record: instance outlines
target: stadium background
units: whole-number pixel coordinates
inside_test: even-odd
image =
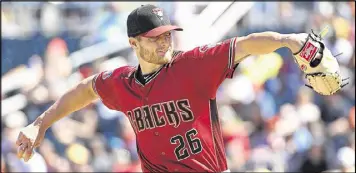
[[[237,69],[234,79],[225,81],[220,87],[217,96],[229,168],[233,171],[242,171],[266,168],[273,171],[311,171],[318,172],[343,168],[354,168],[355,161],[355,71],[355,2],[166,2],[151,2],[162,7],[170,16],[173,23],[180,25],[186,30],[182,33],[174,33],[177,37],[174,42],[179,50],[187,50],[195,46],[218,41],[234,36],[269,30],[283,33],[319,31],[324,25],[329,25],[332,29],[325,41],[333,54],[344,53],[338,57],[343,75],[351,77],[350,84],[337,94],[323,98],[304,86],[303,76],[294,62],[289,50],[282,48],[270,54],[246,59]],[[126,33],[126,17],[133,8],[150,2],[22,2],[1,2],[1,75],[1,120],[1,150],[2,172],[67,172],[71,171],[138,172],[140,168],[135,146],[134,134],[128,121],[122,113],[108,110],[101,102],[96,102],[84,109],[74,113],[55,124],[47,133],[43,143],[32,160],[26,163],[17,159],[15,144],[19,128],[24,127],[46,109],[70,87],[85,77],[100,71],[111,69],[127,64],[136,65],[137,61],[128,44]]]

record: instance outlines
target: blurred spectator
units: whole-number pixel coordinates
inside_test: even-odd
[[[3,155],[1,153],[1,172],[10,172],[10,170],[8,170],[8,166]]]
[[[47,172],[48,170],[47,171],[47,166],[44,159],[40,154],[36,153],[35,153],[31,159],[32,160],[28,160],[30,161],[24,163],[25,170],[23,171],[30,172]]]
[[[342,172],[354,172],[355,170],[355,150],[349,147],[343,147],[339,149],[337,153],[337,159],[339,167]]]
[[[351,129],[352,127],[354,131],[355,129],[355,106],[354,106],[350,109],[349,114],[349,119],[351,127]]]
[[[90,161],[91,155],[88,149],[84,146],[80,144],[76,143],[71,143],[66,149],[66,156],[69,160],[71,164],[73,172],[93,172],[92,168],[88,165]]]
[[[58,35],[61,29],[62,23],[62,17],[60,9],[55,4],[49,3],[47,4],[46,2],[41,9],[41,27],[44,35],[48,37],[52,37]]]
[[[72,68],[71,63],[68,57],[68,50],[67,45],[63,39],[59,38],[55,38],[50,41],[50,42],[47,47],[45,57],[45,80],[48,85],[49,89],[49,95],[51,100],[57,100],[67,89],[67,84],[66,80],[72,72]]]
[[[323,171],[327,170],[327,164],[324,158],[325,158],[324,153],[323,147],[319,145],[313,145],[308,153],[307,158],[303,163],[300,170],[302,172],[312,172],[319,173]]]
[[[113,160],[112,156],[108,154],[107,148],[108,148],[106,144],[107,142],[103,136],[101,135],[96,135],[92,140],[90,144],[90,149],[91,147],[92,151],[93,158],[91,162],[92,162],[93,168],[95,172],[110,172],[112,168],[111,168],[113,164],[112,160]]]

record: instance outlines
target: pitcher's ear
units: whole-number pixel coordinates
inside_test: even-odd
[[[129,42],[130,46],[134,49],[137,49],[138,48],[138,44],[139,40],[137,38],[131,37],[129,38]]]

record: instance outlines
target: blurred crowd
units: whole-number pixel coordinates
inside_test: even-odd
[[[125,49],[73,67],[73,61],[70,57],[71,53],[104,41],[116,40],[116,44],[127,45],[126,28],[126,18],[129,12],[140,3],[108,2],[87,3],[81,2],[74,3],[53,4],[42,2],[2,2],[2,65],[7,70],[2,70],[2,113],[1,165],[2,172],[125,172],[140,172],[140,162],[136,152],[135,135],[128,120],[122,112],[113,111],[104,106],[101,101],[97,101],[57,122],[47,131],[45,139],[31,160],[26,163],[16,157],[15,141],[20,129],[30,123],[60,97],[66,90],[85,78],[96,73],[126,65],[137,65],[137,60],[130,48]],[[284,47],[272,53],[260,56],[252,56],[243,61],[238,67],[232,79],[224,81],[217,93],[217,98],[229,169],[235,171],[267,170],[281,172],[290,172],[301,171],[305,172],[342,171],[355,172],[355,23],[355,2],[255,2],[252,8],[236,24],[222,40],[235,36],[268,30],[284,33],[310,32],[310,29],[318,30],[327,25],[332,29],[324,42],[334,55],[341,53],[338,57],[342,76],[350,77],[350,83],[337,94],[330,96],[321,96],[303,85],[306,81],[294,61],[291,52]],[[183,7],[182,2],[159,2],[155,4],[161,6],[172,16],[172,22],[185,22],[174,12]],[[189,3],[197,13],[205,4],[196,5]],[[18,41],[18,46],[10,46],[11,41]],[[31,44],[27,44],[29,40],[37,40]]]

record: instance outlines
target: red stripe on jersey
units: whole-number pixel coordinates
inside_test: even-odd
[[[228,57],[229,62],[228,65],[228,69],[227,78],[232,78],[235,70],[236,65],[235,67],[234,63],[235,57],[236,38],[232,38],[230,41],[229,54],[229,59]]]
[[[217,106],[216,101],[214,98],[212,101],[211,99],[209,103],[210,105],[210,114],[212,123],[212,132],[213,140],[215,151],[216,156],[217,160],[217,165],[220,169],[218,170],[223,171],[227,169],[227,163],[225,158],[226,158],[224,145],[221,128],[220,127],[220,122],[219,120]]]
[[[157,166],[159,165],[152,164],[145,156],[141,151],[138,145],[137,146],[137,151],[141,161],[142,161],[142,167],[149,170],[149,172],[165,172],[169,171],[167,169],[163,169],[159,167]]]

